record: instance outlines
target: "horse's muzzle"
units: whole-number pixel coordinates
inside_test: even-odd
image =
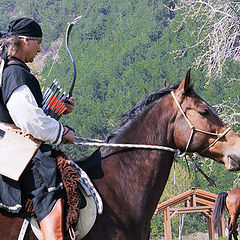
[[[226,169],[229,171],[236,171],[240,170],[240,157],[234,154],[229,154],[225,157],[227,158],[225,164]]]

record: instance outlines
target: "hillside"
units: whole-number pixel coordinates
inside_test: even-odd
[[[74,92],[77,102],[76,111],[70,116],[63,116],[60,121],[73,127],[78,135],[83,137],[104,139],[108,132],[118,126],[121,114],[130,110],[133,105],[148,93],[164,86],[164,80],[172,84],[181,81],[189,68],[192,68],[192,78],[196,92],[212,105],[223,104],[217,109],[230,124],[234,121],[228,117],[233,111],[239,111],[239,81],[232,81],[239,77],[239,64],[228,60],[224,69],[222,77],[218,79],[211,79],[206,76],[206,69],[194,65],[196,59],[208,46],[191,48],[185,52],[183,56],[176,55],[176,51],[184,48],[186,44],[195,45],[193,33],[202,23],[191,18],[179,29],[179,22],[182,16],[168,9],[173,6],[172,0],[117,0],[113,1],[107,0],[44,0],[40,1],[32,0],[18,0],[12,1],[0,0],[0,7],[1,19],[0,30],[5,31],[8,23],[11,19],[21,16],[31,17],[40,22],[44,33],[41,55],[31,67],[43,86],[49,86],[53,79],[57,79],[66,92],[72,80],[73,67],[68,53],[66,49],[64,40],[67,24],[80,14],[83,18],[74,26],[71,32],[69,44],[75,59],[77,68],[77,79]],[[217,189],[209,186],[204,178],[197,172],[193,165],[190,166],[192,177],[190,184],[205,190],[217,193],[233,187],[237,174],[226,172],[223,167],[213,163],[209,160],[199,159],[204,170],[216,181]],[[63,148],[72,159],[79,159],[90,154],[95,149],[84,147],[68,146]],[[186,232],[203,231],[206,226],[198,222],[199,218],[190,216],[186,221],[188,225]],[[163,232],[161,217],[154,216],[152,239],[156,239],[154,233],[158,238]],[[186,163],[181,160],[183,171],[187,171]],[[234,125],[234,129],[239,131],[239,125]],[[178,229],[176,225],[174,229],[176,237]],[[172,196],[166,194],[163,199]],[[239,116],[236,121],[239,123]]]

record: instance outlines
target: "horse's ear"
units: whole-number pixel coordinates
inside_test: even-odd
[[[190,70],[192,69],[189,69],[184,79],[180,84],[176,92],[179,94],[177,95],[183,95],[186,91],[187,93],[187,91],[190,87]]]

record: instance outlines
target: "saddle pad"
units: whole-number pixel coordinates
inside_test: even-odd
[[[73,239],[80,240],[84,238],[91,229],[93,226],[96,220],[97,214],[97,209],[95,201],[93,197],[86,194],[84,188],[80,187],[81,190],[87,202],[87,203],[86,207],[80,210],[79,219],[77,224],[75,228],[72,233],[74,237],[75,238],[70,238]],[[44,238],[38,223],[35,217],[31,217],[31,221],[30,221],[32,229],[35,235],[38,239],[39,240],[43,240]]]
[[[76,239],[79,240],[85,237],[89,231],[90,231],[94,224],[96,220],[97,214],[97,207],[94,199],[93,196],[88,196],[82,187],[81,190],[87,202],[87,207],[84,208],[80,210],[79,216],[79,220],[74,230],[75,230]]]
[[[34,139],[31,135],[27,135],[22,133],[20,129],[13,124],[9,124],[0,122],[0,174],[12,179],[18,181],[20,176],[29,162],[40,146],[42,142],[41,140]]]

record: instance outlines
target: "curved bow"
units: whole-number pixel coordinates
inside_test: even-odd
[[[72,96],[74,85],[75,87],[76,75],[76,64],[72,53],[69,47],[69,37],[72,27],[80,20],[82,16],[79,16],[76,18],[70,23],[69,24],[66,31],[66,37],[65,39],[66,47],[68,51],[72,61],[73,65],[73,79],[68,93],[67,98],[70,98]]]
[[[58,120],[59,120],[61,116],[66,109],[66,107],[64,103],[67,103],[69,98],[72,96],[73,90],[75,84],[76,78],[76,64],[72,53],[69,47],[69,36],[72,28],[78,21],[82,16],[79,16],[73,20],[68,26],[66,32],[66,37],[65,41],[66,43],[66,47],[70,55],[73,65],[73,70],[74,70],[73,74],[73,78],[68,94],[65,99],[65,92],[61,94],[62,88],[59,87],[61,86],[57,86],[58,82],[54,80],[51,86],[45,92],[43,96],[43,104],[42,102],[44,112],[54,118]]]

